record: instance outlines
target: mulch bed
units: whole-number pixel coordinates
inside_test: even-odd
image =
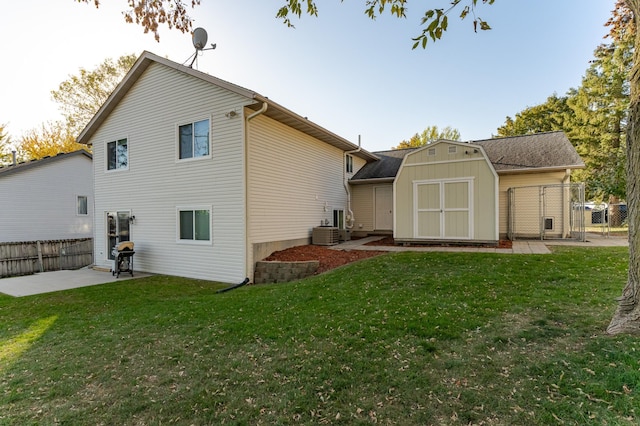
[[[349,251],[333,250],[326,247],[313,245],[306,245],[294,247],[273,253],[264,261],[283,261],[287,262],[296,261],[300,261],[319,260],[318,274],[359,260],[376,256],[386,253],[382,251],[369,251],[353,250]]]
[[[318,274],[356,261],[387,253],[383,251],[367,250],[368,251],[356,250],[345,251],[341,250],[333,250],[323,246],[311,245],[303,245],[272,253],[265,261],[282,261],[286,262],[318,260],[319,262]],[[486,247],[509,248],[513,247],[510,240],[501,240],[497,246],[481,245],[438,244],[438,246],[459,247]],[[375,246],[397,246],[392,237],[387,237],[382,240],[376,241],[364,245]],[[436,245],[413,245],[412,243],[411,247],[433,247]]]

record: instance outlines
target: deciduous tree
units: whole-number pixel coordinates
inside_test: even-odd
[[[17,145],[18,156],[22,159],[27,160],[35,160],[50,156],[54,156],[60,153],[67,153],[87,148],[85,145],[78,144],[75,140],[75,135],[67,128],[63,122],[50,122],[44,124],[38,129],[33,129],[27,132],[20,140]]]
[[[437,126],[429,126],[424,129],[422,133],[417,133],[408,140],[404,140],[397,145],[394,149],[398,149],[418,147],[426,145],[438,140],[443,139],[458,141],[460,140],[460,133],[459,131],[448,126],[444,128],[440,131]]]
[[[80,69],[78,74],[71,76],[59,85],[58,89],[51,92],[53,99],[57,102],[62,113],[66,120],[66,127],[73,134],[78,135],[106,100],[138,58],[132,54],[123,56],[114,61],[110,58],[106,59],[93,70]]]

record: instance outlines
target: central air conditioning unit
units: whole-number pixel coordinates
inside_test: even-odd
[[[336,227],[321,226],[319,227],[314,227],[312,231],[312,245],[335,245],[339,243],[339,229]]]
[[[339,232],[339,240],[342,241],[350,241],[351,239],[351,230],[349,229],[340,229]]]

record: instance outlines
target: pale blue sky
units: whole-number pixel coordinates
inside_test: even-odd
[[[198,60],[198,69],[257,92],[355,143],[361,134],[363,147],[371,151],[388,149],[429,125],[458,128],[463,140],[490,138],[505,119],[528,107],[544,102],[553,92],[561,95],[579,84],[594,50],[608,30],[603,26],[614,6],[615,0],[497,0],[493,6],[479,6],[478,15],[490,23],[494,30],[474,34],[470,18],[462,22],[454,16],[442,40],[424,50],[411,50],[411,37],[420,34],[419,20],[426,7],[449,4],[446,0],[411,1],[407,20],[384,16],[373,22],[364,15],[364,1],[319,0],[320,18],[303,17],[291,30],[274,17],[283,0],[206,0],[192,13],[196,25],[207,29],[210,43],[217,43],[217,50],[205,52]],[[183,64],[192,53],[191,36],[162,28],[160,44],[138,26],[124,23],[120,12],[126,8],[126,0],[104,0],[100,9],[70,0],[20,0],[4,4],[0,40],[3,61],[0,67],[0,123],[7,123],[9,132],[14,138],[45,121],[61,118],[49,92],[81,67],[92,69],[106,58],[147,50]]]

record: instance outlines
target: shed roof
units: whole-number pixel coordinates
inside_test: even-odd
[[[483,148],[498,174],[521,173],[584,168],[584,163],[562,130],[528,135],[498,138],[465,142],[471,145],[478,145]],[[376,152],[372,153],[380,157],[379,161],[367,164],[356,173],[351,180],[354,183],[375,180],[393,180],[397,174],[405,156],[419,148],[404,149]]]
[[[37,160],[33,160],[24,162],[20,162],[14,165],[13,164],[2,166],[0,166],[0,178],[11,174],[33,169],[33,168],[53,163],[71,158],[77,156],[84,156],[91,160],[92,160],[92,155],[83,149],[68,153],[60,153],[55,156],[48,156]]]
[[[249,101],[247,107],[256,111],[260,109],[265,102],[269,105],[264,115],[315,138],[345,151],[356,150],[358,146],[307,119],[291,111],[266,97],[248,89],[161,57],[145,50],[141,55],[128,73],[79,135],[77,139],[79,143],[87,144],[93,135],[144,72],[150,66],[155,63],[163,65],[183,73],[223,88],[244,97]],[[368,161],[377,160],[376,156],[363,149],[354,154]]]

